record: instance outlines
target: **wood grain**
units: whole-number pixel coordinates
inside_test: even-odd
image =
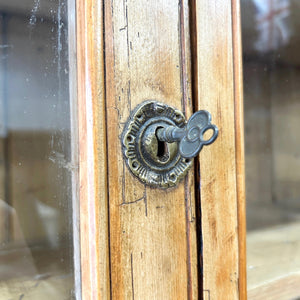
[[[199,0],[191,3],[196,11],[195,22],[195,36],[197,48],[196,59],[197,66],[194,70],[195,80],[196,109],[205,109],[211,112],[213,121],[220,129],[219,136],[215,143],[208,148],[203,149],[200,155],[200,174],[203,248],[203,299],[246,299],[245,288],[245,268],[244,217],[244,180],[243,141],[241,83],[241,67],[238,9],[236,1],[231,2],[218,0],[210,1]],[[239,249],[243,250],[240,254]]]
[[[242,58],[242,43],[240,1],[232,0],[232,34],[233,56],[234,88],[234,96],[235,128],[236,165],[237,202],[238,236],[239,272],[239,299],[247,299],[247,287],[246,264],[246,201],[245,197],[246,193],[245,180],[245,160],[244,137],[244,119],[243,96],[243,81]]]
[[[112,299],[197,299],[197,267],[193,172],[175,188],[167,190],[152,189],[141,184],[128,170],[122,158],[120,136],[130,112],[138,104],[148,99],[155,99],[183,110],[188,117],[192,111],[190,80],[190,57],[188,19],[188,4],[183,1],[165,0],[153,1],[105,1],[105,42],[107,123],[108,129],[108,169],[109,191],[111,280]]]
[[[80,215],[82,294],[82,299],[110,299],[109,271],[108,226],[107,183],[106,129],[104,81],[104,61],[103,52],[104,48],[103,37],[103,2],[99,0],[78,0],[77,5],[77,52],[78,96],[80,167]]]

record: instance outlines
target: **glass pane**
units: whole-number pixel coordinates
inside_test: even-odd
[[[300,0],[241,0],[243,44],[245,125],[247,224],[247,257],[248,287],[249,299],[295,299],[300,297]]]
[[[71,102],[71,95],[69,91],[70,74],[68,52],[69,43],[68,12],[68,0],[0,0],[0,185],[0,299],[75,299],[74,278],[74,255],[73,226],[72,217],[76,208],[76,190],[72,183],[76,178],[77,164],[75,160],[76,152],[73,145],[74,134],[71,130],[72,108],[75,104]]]

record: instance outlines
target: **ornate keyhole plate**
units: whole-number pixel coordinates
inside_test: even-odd
[[[180,155],[178,142],[168,142],[160,141],[157,137],[157,131],[162,128],[166,128],[172,126],[183,129],[186,124],[185,118],[181,111],[162,103],[152,100],[144,102],[135,108],[128,120],[123,131],[122,138],[122,149],[126,163],[131,172],[142,182],[153,187],[167,188],[175,186],[186,174],[192,165],[192,160],[185,158]]]

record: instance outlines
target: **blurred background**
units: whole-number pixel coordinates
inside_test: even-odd
[[[295,299],[300,296],[300,0],[241,0],[243,55],[245,131],[246,169],[247,236],[248,272],[248,281],[249,299]]]

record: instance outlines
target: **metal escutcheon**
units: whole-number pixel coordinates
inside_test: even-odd
[[[218,135],[218,129],[215,125],[211,124],[211,116],[209,112],[201,110],[193,114],[187,123],[182,112],[165,104],[153,100],[149,100],[142,103],[135,108],[125,126],[122,137],[122,148],[125,160],[127,165],[133,174],[142,182],[153,187],[167,188],[175,186],[187,173],[192,165],[192,158],[198,155],[204,145],[208,145],[214,142]],[[212,130],[213,134],[208,140],[204,140],[204,133],[208,130]]]

